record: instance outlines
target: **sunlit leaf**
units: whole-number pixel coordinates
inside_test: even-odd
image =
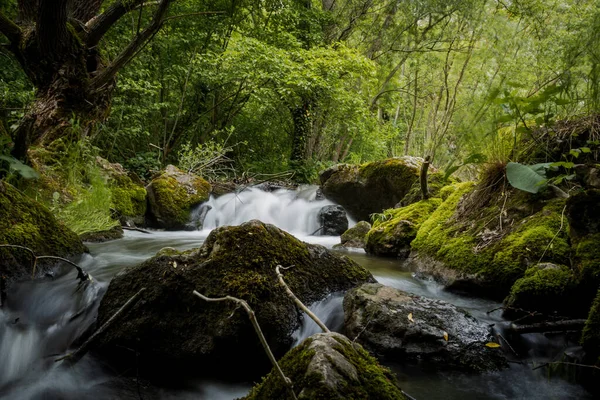
[[[486,347],[493,348],[497,348],[501,347],[500,344],[493,342],[489,342],[485,344]]]
[[[414,321],[412,313],[409,313],[408,316],[408,320],[412,322],[414,322]]]

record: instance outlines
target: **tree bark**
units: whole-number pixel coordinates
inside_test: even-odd
[[[292,150],[290,161],[298,163],[302,163],[306,158],[306,147],[311,129],[310,104],[310,100],[304,99],[301,105],[295,106],[291,110],[293,125]]]

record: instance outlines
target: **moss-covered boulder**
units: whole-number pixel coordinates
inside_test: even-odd
[[[367,234],[371,228],[371,224],[365,221],[360,221],[353,227],[345,231],[341,236],[341,244],[335,246],[339,247],[352,248],[365,248],[365,238]]]
[[[344,336],[337,333],[322,333],[311,336],[283,357],[279,363],[285,375],[292,381],[295,394],[298,399],[343,400],[347,399],[402,400],[406,398],[396,384],[396,379],[390,371],[382,366],[359,345],[352,342]],[[272,371],[261,383],[254,387],[245,400],[270,400],[274,399],[285,400],[292,398],[277,372]]]
[[[345,327],[349,337],[357,337],[357,341],[374,354],[385,356],[387,359],[400,362],[417,361],[436,368],[482,371],[496,370],[506,367],[506,361],[500,349],[485,346],[493,339],[489,327],[462,310],[446,302],[423,297],[379,284],[366,284],[347,292],[344,298]]]
[[[369,220],[370,214],[379,213],[386,209],[391,208],[401,201],[418,180],[423,159],[415,157],[400,157],[359,165],[339,164],[320,173],[320,180],[323,193],[328,198],[343,206],[350,216],[358,220]]]
[[[411,250],[410,244],[415,238],[422,223],[426,221],[429,217],[442,202],[441,198],[430,198],[432,199],[422,200],[405,207],[387,210],[376,218],[371,229],[366,236],[366,244],[365,248],[366,252],[374,255],[394,257],[407,258]]]
[[[559,313],[559,315],[573,315],[579,311],[569,299],[576,297],[577,279],[574,273],[569,267],[548,263],[541,263],[528,268],[523,277],[517,280],[512,287],[509,295],[505,300],[505,305],[510,309],[522,309],[536,311],[545,314]]]
[[[124,233],[123,229],[119,224],[110,229],[102,231],[89,232],[79,235],[80,238],[83,242],[98,243],[119,239],[123,237]]]
[[[138,176],[133,173],[126,171],[119,163],[112,163],[100,157],[96,157],[96,162],[101,168],[109,186],[111,194],[111,201],[113,216],[120,221],[122,225],[143,225],[147,209],[146,190],[143,183]]]
[[[597,294],[590,310],[582,335],[581,342],[588,356],[589,360],[600,366],[600,290],[598,290]]]
[[[0,244],[6,244],[23,246],[31,249],[38,255],[45,255],[63,257],[77,256],[87,250],[77,235],[55,219],[51,212],[44,206],[24,195],[10,184],[0,181]],[[12,248],[1,248],[0,253],[0,267],[4,270],[0,273],[10,282],[31,275],[32,258],[28,252]],[[40,262],[37,266],[38,275],[42,275],[50,264]]]
[[[541,262],[551,262],[557,264],[568,265],[571,251],[568,235],[561,224],[565,200],[526,193],[519,190],[499,187],[490,188],[490,184],[485,181],[477,185],[470,182],[456,184],[442,189],[441,194],[444,201],[421,226],[412,244],[411,262],[416,269],[422,273],[433,276],[452,289],[466,290],[488,296],[499,298],[505,297],[514,283],[523,276],[528,268]],[[502,182],[502,174],[498,181]]]
[[[140,265],[126,270],[112,280],[99,308],[98,323],[102,324],[142,287],[147,289],[141,301],[137,303],[124,321],[105,334],[97,343],[104,353],[117,358],[120,365],[129,365],[122,348],[135,348],[141,355],[140,365],[153,366],[154,372],[161,373],[190,370],[203,370],[207,373],[220,373],[250,375],[269,371],[268,361],[246,314],[232,302],[208,303],[192,295],[193,289],[209,297],[233,296],[246,300],[254,310],[268,342],[277,356],[282,356],[292,343],[292,332],[299,326],[300,314],[292,301],[278,284],[275,272],[275,266],[294,267],[284,272],[286,283],[305,304],[310,304],[335,291],[346,290],[354,286],[374,280],[369,272],[345,256],[336,255],[322,246],[306,244],[274,226],[255,220],[238,226],[218,228],[212,231],[201,248],[179,253],[172,249],[166,249]],[[238,361],[243,359],[252,360],[253,368],[247,368],[247,363]]]
[[[206,181],[200,177],[192,174],[188,174],[170,164],[161,175],[157,177],[146,187],[148,194],[149,213],[152,223],[157,227],[172,230],[180,230],[185,229],[189,221],[192,208],[207,200],[211,191],[211,185]]]

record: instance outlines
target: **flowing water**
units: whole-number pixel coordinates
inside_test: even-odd
[[[312,236],[319,227],[317,215],[321,207],[332,203],[326,200],[315,200],[315,188],[304,188],[297,191],[280,191],[268,193],[254,189],[209,200],[211,208],[205,216],[204,230],[188,232],[153,232],[149,234],[128,231],[123,239],[89,246],[91,252],[82,257],[79,264],[94,277],[94,282],[83,286],[78,284],[75,271],[69,268],[59,269],[53,278],[22,282],[11,287],[6,306],[0,310],[0,399],[139,399],[233,399],[245,395],[251,386],[248,382],[233,383],[197,380],[174,388],[155,387],[141,380],[135,385],[132,379],[122,377],[90,353],[72,368],[66,368],[53,360],[78,346],[74,340],[91,327],[101,298],[113,276],[124,268],[142,262],[164,247],[173,247],[182,250],[200,246],[212,229],[218,226],[238,224],[255,218],[277,225],[305,241],[330,247],[339,242],[339,237]],[[424,372],[418,366],[388,365],[398,375],[403,389],[417,399],[580,399],[591,398],[582,388],[557,378],[547,378],[543,370],[531,371],[531,363],[544,363],[562,352],[567,345],[560,338],[554,339],[536,334],[523,336],[530,351],[527,365],[511,364],[510,368],[501,372],[478,375],[444,372]],[[496,313],[486,313],[500,305],[496,302],[446,292],[435,282],[417,279],[399,261],[368,256],[362,251],[349,251],[345,253],[370,270],[380,283],[420,295],[442,299],[465,309],[480,320],[490,324],[501,324],[504,320]],[[343,324],[342,293],[333,293],[310,308],[333,330],[340,330]],[[297,343],[320,330],[307,317],[294,336]]]

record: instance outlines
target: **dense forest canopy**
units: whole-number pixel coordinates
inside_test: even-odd
[[[59,138],[84,140],[105,158],[122,163],[141,173],[196,156],[226,155],[235,173],[273,173],[293,169],[300,180],[312,180],[319,169],[334,162],[360,162],[406,154],[432,157],[434,164],[444,167],[475,159],[500,160],[519,159],[511,148],[518,138],[558,120],[595,112],[600,104],[599,2],[591,0],[513,1],[469,0],[440,1],[337,0],[220,1],[181,0],[156,2],[128,0],[84,2],[2,0],[0,4],[0,118],[3,134],[0,151],[24,158],[23,149],[30,145],[47,144]]]

